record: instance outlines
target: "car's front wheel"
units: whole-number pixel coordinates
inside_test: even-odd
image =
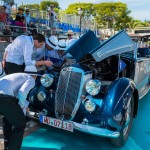
[[[123,146],[126,142],[129,136],[130,131],[132,124],[133,115],[134,109],[134,102],[133,95],[130,100],[130,102],[126,112],[126,121],[125,121],[123,126],[120,132],[120,136],[117,138],[111,139],[112,144],[118,147],[119,147]]]

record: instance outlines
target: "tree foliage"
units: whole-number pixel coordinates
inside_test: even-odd
[[[25,8],[29,8],[30,10],[33,9],[39,9],[39,4],[30,4],[21,6],[22,7],[25,9]]]
[[[69,5],[65,12],[68,14],[72,14],[79,15],[78,13],[78,9],[81,8],[82,12],[81,16],[82,14],[82,17],[88,18],[91,17],[92,13],[93,15],[93,4],[91,3],[75,3],[70,5]]]
[[[57,14],[60,8],[59,5],[57,1],[47,0],[46,1],[42,1],[40,4],[40,9],[43,10],[49,10],[47,9],[51,6],[49,5],[54,5],[55,6],[54,10],[55,10]]]
[[[96,15],[96,19],[98,23],[99,24],[103,24],[104,26],[104,27],[120,29],[126,28],[126,23],[129,22],[130,22],[131,18],[129,17],[130,11],[128,9],[126,4],[119,2],[106,2],[108,3],[104,3],[96,4],[94,6],[95,13]]]

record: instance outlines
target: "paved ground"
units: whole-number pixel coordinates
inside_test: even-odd
[[[24,132],[24,137],[28,136],[30,134],[34,131],[38,129],[39,128],[39,124],[37,122],[33,121],[27,121],[26,125],[25,134]],[[3,144],[4,143],[3,138],[2,125],[2,120],[0,115],[0,150],[3,150],[4,149]]]

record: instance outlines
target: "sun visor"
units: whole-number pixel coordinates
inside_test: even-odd
[[[121,31],[100,45],[92,51],[90,53],[97,62],[98,62],[112,55],[120,54],[126,52],[132,51],[136,49],[135,43],[132,40],[124,30]]]
[[[65,54],[68,53],[72,55],[74,59],[78,62],[80,60],[91,51],[100,45],[100,43],[98,39],[94,33],[94,32],[90,30],[79,39],[71,46],[65,51]]]

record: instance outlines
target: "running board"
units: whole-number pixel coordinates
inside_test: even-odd
[[[146,84],[148,85],[145,85],[139,94],[139,98],[140,100],[149,92],[150,88],[150,84]]]

